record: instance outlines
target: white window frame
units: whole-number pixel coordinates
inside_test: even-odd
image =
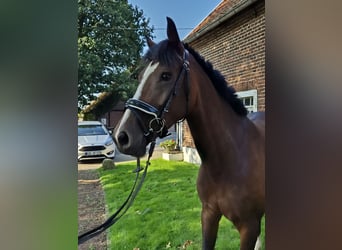
[[[253,90],[242,91],[236,92],[238,98],[242,99],[252,97],[253,99],[253,105],[246,106],[247,109],[249,113],[251,112],[255,112],[259,111],[257,109],[257,90],[255,89],[251,89]]]
[[[101,123],[106,126],[107,126],[107,119],[105,118],[101,118]]]

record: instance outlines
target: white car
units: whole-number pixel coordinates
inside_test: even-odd
[[[97,121],[78,121],[78,161],[87,160],[101,159],[108,158],[113,159],[115,156],[115,145],[110,132],[106,128],[101,122]]]

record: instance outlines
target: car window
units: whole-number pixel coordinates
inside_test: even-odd
[[[108,134],[103,128],[101,125],[79,125],[78,128],[78,136],[83,136],[100,135],[106,135]]]

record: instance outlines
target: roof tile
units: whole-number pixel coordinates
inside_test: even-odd
[[[194,36],[195,36],[195,34],[200,32],[213,23],[217,21],[226,14],[232,9],[236,6],[243,2],[247,1],[245,0],[222,0],[221,2],[207,17],[196,27],[186,36],[185,40],[188,40]]]

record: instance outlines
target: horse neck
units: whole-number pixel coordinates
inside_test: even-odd
[[[221,96],[219,96],[208,76],[201,70],[199,73],[193,74],[195,79],[190,83],[193,85],[191,92],[193,91],[194,105],[187,118],[188,124],[197,149],[203,163],[214,166],[222,165],[222,161],[227,162],[227,161],[234,162],[237,156],[237,152],[241,139],[244,135],[244,129],[248,123],[247,119],[236,114],[234,110],[230,106]]]

